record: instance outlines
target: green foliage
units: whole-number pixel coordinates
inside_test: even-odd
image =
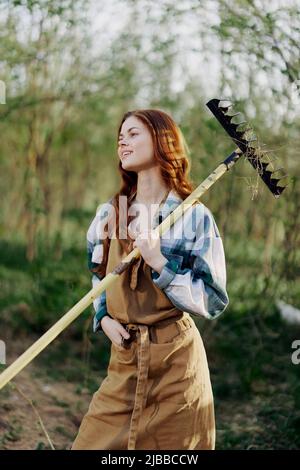
[[[2,319],[13,328],[25,328],[39,333],[50,326],[52,322],[79,300],[90,287],[88,278],[85,274],[86,266],[86,255],[85,251],[78,253],[75,249],[71,250],[67,249],[62,253],[61,259],[51,259],[50,255],[38,257],[32,264],[25,260],[25,247],[18,245],[2,242],[1,251],[4,255],[2,260],[1,273],[3,278],[0,299],[0,304],[3,311]]]

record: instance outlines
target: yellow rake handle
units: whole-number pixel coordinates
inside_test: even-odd
[[[17,359],[0,374],[0,390],[24,368],[65,329],[104,291],[111,285],[124,270],[128,268],[132,261],[141,255],[140,250],[136,248],[129,253],[113,271],[105,276],[97,286],[92,289],[78,302],[59,320],[44,334],[33,344]],[[184,212],[196,202],[228,169],[223,162],[180,204],[155,230],[161,236],[182,216]]]

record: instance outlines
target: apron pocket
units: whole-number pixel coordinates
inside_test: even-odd
[[[149,331],[150,339],[151,344],[172,344],[181,340],[185,336],[192,332],[192,323],[188,317],[175,321],[163,327],[159,327],[154,325],[150,327],[150,333]]]

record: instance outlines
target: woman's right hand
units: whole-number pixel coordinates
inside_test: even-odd
[[[109,338],[116,346],[122,346],[122,338],[129,339],[130,335],[126,330],[121,324],[121,323],[107,315],[105,315],[101,320],[101,327],[104,332]]]

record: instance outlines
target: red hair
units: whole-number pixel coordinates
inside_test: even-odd
[[[166,113],[157,109],[140,109],[126,112],[123,116],[120,123],[117,134],[117,142],[124,121],[131,116],[134,116],[142,121],[150,131],[152,138],[154,150],[154,158],[160,167],[162,177],[169,191],[174,190],[183,200],[190,195],[195,188],[194,183],[189,179],[190,165],[188,157],[189,150],[183,135],[179,127],[172,118]],[[119,196],[127,196],[127,211],[126,218],[129,224],[134,216],[128,216],[128,211],[132,201],[136,195],[137,185],[137,172],[123,170],[121,160],[119,166],[122,182],[120,190],[113,196],[112,201],[115,211],[113,211],[116,223],[116,227],[115,234],[124,252],[127,254],[132,250],[133,241],[128,234],[128,239],[120,238],[120,230],[119,225],[120,221],[119,212]],[[102,262],[97,269],[98,273],[105,277],[110,240],[108,236],[103,242],[103,257]],[[124,227],[120,226],[123,232]]]

